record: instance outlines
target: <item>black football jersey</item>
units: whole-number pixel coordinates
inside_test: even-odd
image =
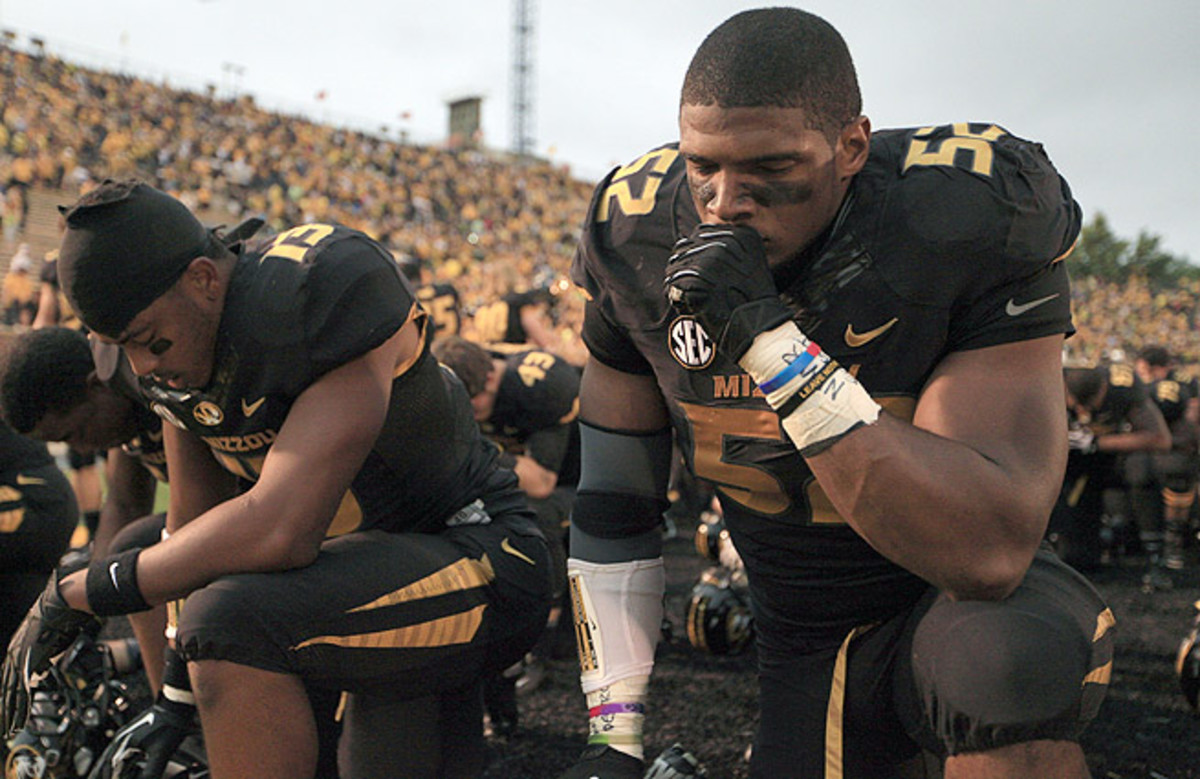
[[[451,284],[440,282],[422,285],[417,288],[417,298],[423,308],[429,315],[433,324],[435,338],[459,334],[461,328],[460,299],[457,289]]]
[[[1081,419],[1078,411],[1068,408],[1068,419],[1070,425],[1085,425],[1097,435],[1128,432],[1131,428],[1131,417],[1135,409],[1145,403],[1147,396],[1147,387],[1138,377],[1132,366],[1121,363],[1114,363],[1088,369],[1104,376],[1104,381],[1107,388],[1098,408],[1087,418]]]
[[[517,344],[527,344],[529,338],[521,321],[521,310],[526,307],[540,305],[546,296],[544,292],[536,291],[507,293],[499,300],[480,307],[472,317],[477,340],[490,345]]]
[[[794,264],[782,293],[803,331],[857,378],[883,407],[901,418],[911,419],[919,393],[937,364],[951,353],[1071,331],[1068,273],[1058,261],[1068,253],[1080,229],[1080,210],[1040,146],[1015,137],[995,125],[961,125],[884,131],[873,134],[868,162],[856,178],[832,226]],[[914,600],[927,584],[875,552],[837,513],[747,373],[715,350],[713,339],[694,318],[678,314],[664,299],[662,280],[673,243],[699,222],[687,186],[684,161],[670,144],[608,174],[595,191],[571,274],[589,298],[583,336],[593,358],[622,371],[654,375],[667,402],[679,447],[694,473],[716,485],[733,539],[748,567],[757,610],[802,633],[832,629],[841,631],[882,617]]]
[[[1173,427],[1184,416],[1188,403],[1193,397],[1192,386],[1173,377],[1169,377],[1151,383],[1148,388],[1149,395],[1159,409],[1168,425]]]
[[[52,464],[54,460],[44,443],[19,434],[4,422],[0,420],[0,473],[6,474],[15,471],[41,467]]]
[[[537,350],[527,350],[516,354],[502,356],[506,365],[496,396],[492,414],[481,426],[486,434],[506,451],[531,457],[543,467],[558,474],[558,484],[564,487],[578,482],[579,442],[577,423],[580,373],[578,368],[548,352]]]
[[[426,317],[388,252],[363,234],[340,226],[309,224],[294,228],[240,255],[227,292],[210,385],[200,390],[179,390],[143,382],[157,414],[204,440],[225,468],[245,480],[254,481],[296,398],[323,375],[379,346],[412,319],[422,324],[423,346],[413,362],[396,370],[385,426],[352,483],[329,534],[376,528],[392,531],[438,532],[458,509],[481,498],[493,514],[522,504],[513,472],[495,468],[495,449],[481,436],[461,382],[431,358]]]

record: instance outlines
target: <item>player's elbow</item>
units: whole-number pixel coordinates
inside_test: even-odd
[[[321,539],[313,539],[304,534],[277,530],[266,537],[260,548],[262,570],[279,571],[306,567],[315,561],[319,552]]]
[[[1029,530],[1034,525],[1028,524],[1022,525],[1022,530],[1015,530],[984,548],[979,548],[949,587],[944,588],[957,600],[999,601],[1006,598],[1019,587],[1026,575],[1040,544],[1045,524],[1041,523],[1042,531],[1036,534]]]
[[[959,581],[944,589],[953,600],[1000,601],[1012,594],[1022,582],[1027,571],[1032,558],[1023,558],[1012,555],[993,555],[972,567],[971,571]]]

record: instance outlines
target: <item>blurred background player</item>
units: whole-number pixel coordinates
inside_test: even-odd
[[[459,334],[461,329],[461,305],[459,293],[452,283],[435,280],[428,262],[412,254],[400,254],[397,262],[405,278],[412,284],[418,300],[429,315],[433,323],[435,339]]]
[[[1063,369],[1068,417],[1068,460],[1061,491],[1050,521],[1049,538],[1065,561],[1082,571],[1096,568],[1128,529],[1126,500],[1128,495],[1123,456],[1133,452],[1170,450],[1170,432],[1161,413],[1150,398],[1132,366],[1120,362],[1092,367],[1067,366]]]
[[[46,586],[47,580],[68,548],[69,541],[78,521],[78,512],[74,496],[69,483],[43,444],[19,435],[9,425],[0,423],[0,639],[5,647],[31,605]]]
[[[1174,584],[1172,572],[1184,569],[1190,516],[1196,493],[1200,430],[1196,417],[1197,397],[1195,383],[1175,376],[1175,361],[1165,347],[1152,345],[1144,348],[1137,357],[1134,367],[1150,398],[1160,411],[1170,431],[1171,447],[1169,451],[1134,452],[1127,455],[1125,472],[1129,486],[1131,507],[1136,524],[1143,553],[1147,556],[1148,569],[1143,581],[1145,587],[1170,590]]]
[[[579,447],[578,414],[579,370],[554,354],[541,350],[525,350],[509,354],[494,353],[463,337],[451,336],[435,342],[433,352],[440,362],[454,370],[467,388],[476,419],[485,435],[501,449],[501,462],[513,468],[547,538],[553,562],[552,606],[545,632],[523,664],[489,680],[485,692],[493,728],[504,735],[516,730],[519,720],[515,694],[530,691],[541,678],[543,659],[564,654],[555,647],[572,638],[567,621],[561,619],[566,581],[566,543],[570,509],[579,475]]]

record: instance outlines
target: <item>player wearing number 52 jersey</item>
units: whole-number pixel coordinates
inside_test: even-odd
[[[429,354],[428,320],[387,250],[359,232],[316,223],[287,230],[265,245],[225,247],[176,199],[136,181],[108,181],[70,208],[60,260],[61,285],[83,320],[103,341],[121,345],[153,409],[164,419],[164,442],[172,474],[167,538],[151,547],[94,560],[88,571],[64,576],[44,596],[30,629],[9,653],[16,667],[38,672],[28,658],[46,658],[83,620],[82,611],[119,615],[183,597],[175,640],[192,682],[213,775],[279,777],[313,776],[317,762],[317,735],[309,691],[348,692],[340,764],[345,776],[477,776],[482,769],[480,680],[523,656],[542,630],[549,607],[549,555],[512,471],[497,466],[495,450],[479,432],[462,384]]]
[[[833,228],[781,288],[805,334],[854,375],[889,412],[907,420],[935,366],[946,354],[1070,330],[1067,270],[1053,260],[1068,251],[1078,225],[1058,181],[1038,148],[992,125],[963,125],[875,132],[865,169],[858,174]],[[596,360],[629,372],[653,372],[667,402],[683,453],[698,476],[716,483],[740,553],[759,564],[753,584],[759,609],[805,633],[847,629],[891,613],[926,588],[925,583],[872,550],[840,520],[748,374],[717,350],[715,340],[693,317],[676,313],[661,291],[662,268],[672,246],[699,223],[687,189],[684,160],[675,145],[659,148],[612,174],[598,187],[575,268],[576,280],[591,297],[583,334]],[[1013,187],[1037,185],[1028,195],[1052,198],[1053,211],[1018,210]],[[787,540],[787,555],[776,551]]]
[[[990,775],[983,767],[1025,765],[1010,775],[1086,776],[1077,738],[1104,696],[1111,650],[1111,615],[1088,582],[1039,546],[1067,453],[1059,352],[1071,327],[1066,257],[1081,227],[1078,206],[1041,147],[986,122],[869,132],[845,44],[826,22],[796,9],[746,11],[726,21],[699,48],[683,84],[679,144],[660,147],[606,177],[595,189],[571,275],[589,298],[582,335],[592,357],[581,386],[582,472],[573,511],[570,568],[592,745],[568,778],[634,776],[638,759],[661,584],[658,527],[670,450],[669,427],[690,469],[716,486],[733,541],[745,562],[754,608],[760,676],[760,722],[751,762],[751,777],[893,777],[922,749],[945,760],[945,776]]]

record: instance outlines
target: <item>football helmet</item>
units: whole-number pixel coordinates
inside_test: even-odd
[[[118,675],[109,647],[86,634],[80,635],[30,690],[29,714],[24,725],[11,739],[4,769],[4,779],[52,779],[86,776],[108,739],[129,717],[131,693]]]
[[[721,566],[715,566],[704,571],[693,588],[687,611],[687,633],[689,641],[696,648],[715,655],[728,655],[740,653],[749,645],[753,637],[753,621],[743,573]]]
[[[1177,654],[1175,668],[1180,681],[1181,688],[1185,697],[1194,709],[1200,709],[1200,703],[1197,699],[1200,695],[1200,600],[1193,605],[1197,612],[1190,631],[1181,642]]]

